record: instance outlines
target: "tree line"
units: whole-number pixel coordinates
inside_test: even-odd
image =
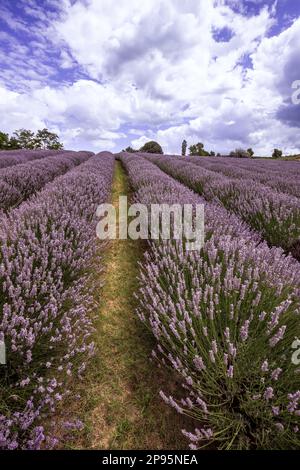
[[[188,149],[188,145],[186,140],[184,139],[182,143],[181,152],[181,156],[186,156],[187,152],[187,148],[189,151],[189,156],[221,156],[221,154],[213,151],[208,151],[204,148],[204,144],[201,142],[191,145]],[[148,153],[163,154],[163,150],[161,146],[158,142],[153,141],[149,141],[142,146],[139,150],[134,149],[130,146],[123,150],[130,153],[138,153],[136,152]],[[239,148],[229,153],[229,157],[242,158],[252,158],[256,155],[252,148],[245,149]],[[272,158],[280,158],[283,156],[283,152],[278,149],[274,149],[272,156]]]
[[[220,152],[216,154],[216,153],[212,151],[208,152],[204,147],[203,143],[199,142],[199,143],[189,146],[189,156],[221,156]],[[229,153],[229,157],[244,158],[252,158],[256,155],[252,148],[245,149],[239,148]],[[272,156],[275,159],[283,157],[283,152],[278,149],[274,149]],[[182,146],[182,153],[181,151],[182,156],[186,156],[187,146],[187,141],[183,139]]]
[[[35,133],[33,131],[26,129],[20,129],[13,132],[12,136],[6,133],[0,131],[0,150],[7,150],[26,149],[35,150],[33,149],[52,150],[59,150],[63,149],[63,144],[59,142],[59,138],[57,134],[51,132],[46,128],[39,130]]]
[[[55,150],[63,149],[63,144],[60,143],[58,135],[45,128],[34,133],[33,131],[26,129],[21,129],[17,130],[10,136],[6,133],[0,131],[0,150],[30,149]],[[154,141],[149,141],[142,146],[138,151],[129,146],[124,151],[132,153],[140,152],[147,153],[164,154],[163,150],[160,144]],[[189,147],[189,156],[221,156],[221,154],[205,150],[203,142],[199,142]],[[254,152],[252,148],[246,149],[239,148],[231,152],[229,156],[239,158],[250,158],[254,157]],[[283,152],[278,149],[274,149],[272,156],[272,158],[282,158]],[[187,141],[183,139],[181,151],[182,156],[186,156],[187,150]]]

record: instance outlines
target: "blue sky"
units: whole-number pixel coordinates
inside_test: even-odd
[[[300,106],[292,104],[292,83],[300,78],[300,1],[290,0],[130,0],[0,0],[0,130],[7,132],[23,127],[35,130],[45,126],[58,133],[66,148],[117,151],[129,145],[139,148],[147,140],[154,139],[159,141],[166,152],[178,152],[185,137],[190,144],[201,140],[210,151],[226,152],[238,147],[253,147],[260,155],[268,155],[275,146],[289,153],[300,152]]]

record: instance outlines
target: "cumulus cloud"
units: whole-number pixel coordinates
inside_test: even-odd
[[[0,35],[3,46],[2,63],[9,53],[9,65],[0,79],[1,128],[9,132],[21,126],[36,128],[46,125],[59,133],[66,147],[77,148],[118,150],[127,143],[139,148],[147,139],[158,139],[167,152],[178,152],[184,137],[190,142],[203,140],[207,148],[225,153],[237,146],[252,146],[262,154],[269,154],[274,144],[292,152],[300,143],[293,130],[299,126],[299,110],[292,106],[290,82],[297,79],[299,67],[300,20],[295,21],[281,33],[270,37],[270,32],[275,23],[276,1],[250,0],[246,2],[231,0],[143,0],[119,0],[112,9],[112,0],[46,0],[47,10],[34,0],[28,0],[25,4],[22,18],[13,17],[6,7],[4,20],[8,29]],[[18,29],[21,34],[28,18],[32,19],[28,41],[21,43],[14,32]]]
[[[126,106],[126,102],[116,95],[111,87],[102,85],[89,80],[79,80],[71,86],[67,86],[57,89],[46,87],[33,90],[30,94],[9,91],[0,87],[0,106],[3,113],[1,117],[2,127],[9,132],[24,125],[34,130],[46,126],[58,132],[61,136],[67,147],[83,148],[87,146],[95,151],[106,146],[113,149],[115,140],[127,137],[122,133],[118,131],[121,120],[114,114],[117,108]]]

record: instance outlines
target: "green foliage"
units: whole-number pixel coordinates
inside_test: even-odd
[[[16,137],[11,137],[9,140],[9,145],[8,150],[13,150],[20,149],[21,147],[19,142]]]
[[[240,158],[249,158],[251,157],[250,153],[246,150],[241,148],[239,148],[234,151],[233,150],[230,154],[231,157]],[[250,148],[249,150],[251,150]]]
[[[56,150],[60,150],[63,149],[63,146],[59,141],[58,135],[47,130],[49,129],[44,128],[44,129],[38,131],[35,137],[35,142],[36,148]]]
[[[128,147],[124,150],[122,151],[130,153],[135,153],[139,151],[134,149],[130,146]]]
[[[189,147],[189,151],[191,156],[208,156],[210,155],[209,152],[205,151],[203,143],[198,143]]]
[[[5,150],[9,148],[9,135],[5,133],[1,132],[0,133],[0,150]]]
[[[57,134],[51,132],[45,128],[41,130],[38,130],[36,134],[30,130],[26,129],[20,129],[15,131],[11,137],[7,134],[0,132],[0,150],[28,149],[40,149],[59,150],[63,149],[63,144],[60,143]]]
[[[272,158],[277,159],[277,158],[281,158],[283,154],[283,152],[282,151],[278,149],[274,149],[272,156]]]
[[[252,148],[248,148],[250,149],[247,149],[247,151],[251,158],[252,157],[254,156],[254,152]]]
[[[19,148],[34,149],[36,149],[35,136],[34,132],[31,131],[26,129],[19,129],[14,132],[13,135],[19,145]]]
[[[163,154],[163,152],[162,148],[157,142],[153,141],[150,141],[146,143],[140,148],[140,152],[158,154]]]
[[[185,140],[183,140],[182,145],[182,156],[186,156],[187,145],[187,141]]]

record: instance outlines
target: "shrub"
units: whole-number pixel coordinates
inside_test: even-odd
[[[9,146],[9,135],[0,131],[0,150],[5,149],[7,149]]]
[[[231,157],[240,158],[250,158],[251,156],[248,152],[248,151],[241,148],[240,148],[233,151],[230,154]]]
[[[135,153],[139,151],[134,149],[130,146],[128,147],[124,150],[122,151],[130,153]]]
[[[272,158],[277,159],[282,157],[283,153],[282,151],[278,149],[274,149],[272,156]]]
[[[189,151],[191,156],[208,156],[211,154],[204,149],[204,144],[200,142],[196,144],[189,147]]]
[[[158,154],[163,154],[163,152],[162,148],[158,143],[154,141],[151,141],[146,143],[140,148],[140,152]]]
[[[150,259],[145,261],[140,279],[140,301],[139,316],[153,332],[159,344],[154,354],[162,363],[173,368],[181,375],[185,394],[185,399],[178,399],[161,393],[162,399],[180,413],[185,413],[197,421],[198,425],[193,432],[182,431],[191,443],[191,448],[200,448],[213,441],[220,449],[298,449],[300,444],[299,424],[300,382],[297,366],[292,363],[292,346],[296,336],[300,334],[299,303],[295,289],[289,285],[288,274],[289,264],[274,250],[275,262],[272,262],[272,251],[265,247],[251,247],[251,253],[247,252],[250,244],[241,239],[221,238],[215,237],[207,242],[201,253],[184,254],[182,246],[173,247],[167,244],[153,247]],[[277,277],[277,269],[285,264],[286,273]],[[296,271],[291,262],[290,269]]]

